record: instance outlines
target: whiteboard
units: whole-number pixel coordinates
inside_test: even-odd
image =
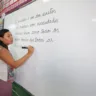
[[[30,45],[34,46],[35,50],[33,55],[32,55],[28,61],[26,61],[24,65],[17,69],[16,70],[16,77],[15,81],[21,85],[36,96],[96,96],[96,42],[96,1],[94,0],[51,0],[48,2],[43,2],[43,0],[38,0],[33,3],[5,17],[5,23],[4,27],[10,29],[14,37],[14,44],[10,46],[10,49],[15,59],[17,59],[21,57],[28,52],[26,51],[28,50],[21,49],[20,46],[26,46]]]

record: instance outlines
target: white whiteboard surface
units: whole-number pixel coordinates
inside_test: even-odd
[[[33,3],[5,17],[5,28],[9,28],[15,38],[14,43],[10,48],[11,51],[15,59],[17,59],[23,56],[26,52],[26,50],[20,48],[15,46],[26,46],[30,45],[34,46],[35,50],[34,53],[28,61],[22,66],[16,70],[16,82],[17,82],[25,88],[36,96],[96,96],[96,1],[94,0],[51,0],[48,2],[43,2],[42,0],[38,0]],[[43,16],[45,12],[50,13],[45,16]],[[47,30],[47,33],[42,32],[43,30]],[[45,42],[49,39],[50,42]],[[35,16],[38,15],[37,17]],[[21,40],[18,39],[23,39]]]

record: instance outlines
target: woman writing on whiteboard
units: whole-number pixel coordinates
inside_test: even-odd
[[[11,73],[13,69],[18,67],[22,65],[22,63],[23,65],[25,61],[31,56],[34,51],[34,48],[32,46],[28,46],[28,53],[24,56],[18,60],[15,61],[10,53],[10,51],[8,49],[8,45],[12,44],[13,42],[13,38],[11,32],[7,29],[3,29],[1,30],[0,31],[0,70],[4,68],[6,69],[6,70],[4,70],[6,76],[4,78],[4,73],[2,72],[0,72],[0,77],[1,75],[0,79],[7,81],[8,77],[7,79],[7,74],[9,73],[11,75],[13,75],[9,72],[7,73],[7,64],[9,67],[9,68],[11,71]],[[3,73],[3,77],[2,75]]]

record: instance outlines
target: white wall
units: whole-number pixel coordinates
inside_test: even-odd
[[[16,74],[16,82],[17,82],[27,89],[36,96],[96,96],[96,44],[95,46],[96,38],[96,1],[92,0],[49,0],[51,1],[45,3],[40,0],[37,0],[37,1],[5,17],[5,28],[9,28],[15,38],[25,38],[29,40],[27,41],[15,41],[13,46],[10,47],[15,58],[19,58],[20,57],[26,53],[26,50],[21,49],[20,47],[15,47],[18,46],[24,46],[22,45],[28,46],[29,44],[34,46],[35,47],[35,51],[32,57],[21,67],[17,69]],[[36,16],[37,13],[41,15],[44,12],[46,12],[50,10],[50,8],[52,8],[57,12],[46,16],[40,16],[40,17],[29,20],[28,17]],[[52,23],[39,26],[36,26],[37,22],[45,21],[49,19],[52,19],[53,17],[58,19],[58,23]],[[30,37],[32,39],[36,38],[40,38],[44,39],[44,42],[38,42],[30,41]],[[30,33],[33,31],[39,31],[39,34],[24,35],[24,32],[28,32]],[[51,30],[51,32],[43,34],[41,32],[42,29],[47,29]],[[31,24],[36,24],[32,27],[22,28],[19,27],[27,24],[28,26]],[[52,32],[53,28],[57,28],[60,32],[52,33]],[[45,41],[49,38],[53,38],[53,42],[47,42]],[[27,18],[27,20],[19,23],[16,21],[20,21],[24,18]],[[21,33],[23,35],[17,35],[17,33]]]

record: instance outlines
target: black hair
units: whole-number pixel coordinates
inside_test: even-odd
[[[4,34],[10,31],[7,29],[1,29],[0,32],[0,37],[4,37]],[[7,49],[8,49],[8,46],[5,44],[0,40],[0,45]]]

